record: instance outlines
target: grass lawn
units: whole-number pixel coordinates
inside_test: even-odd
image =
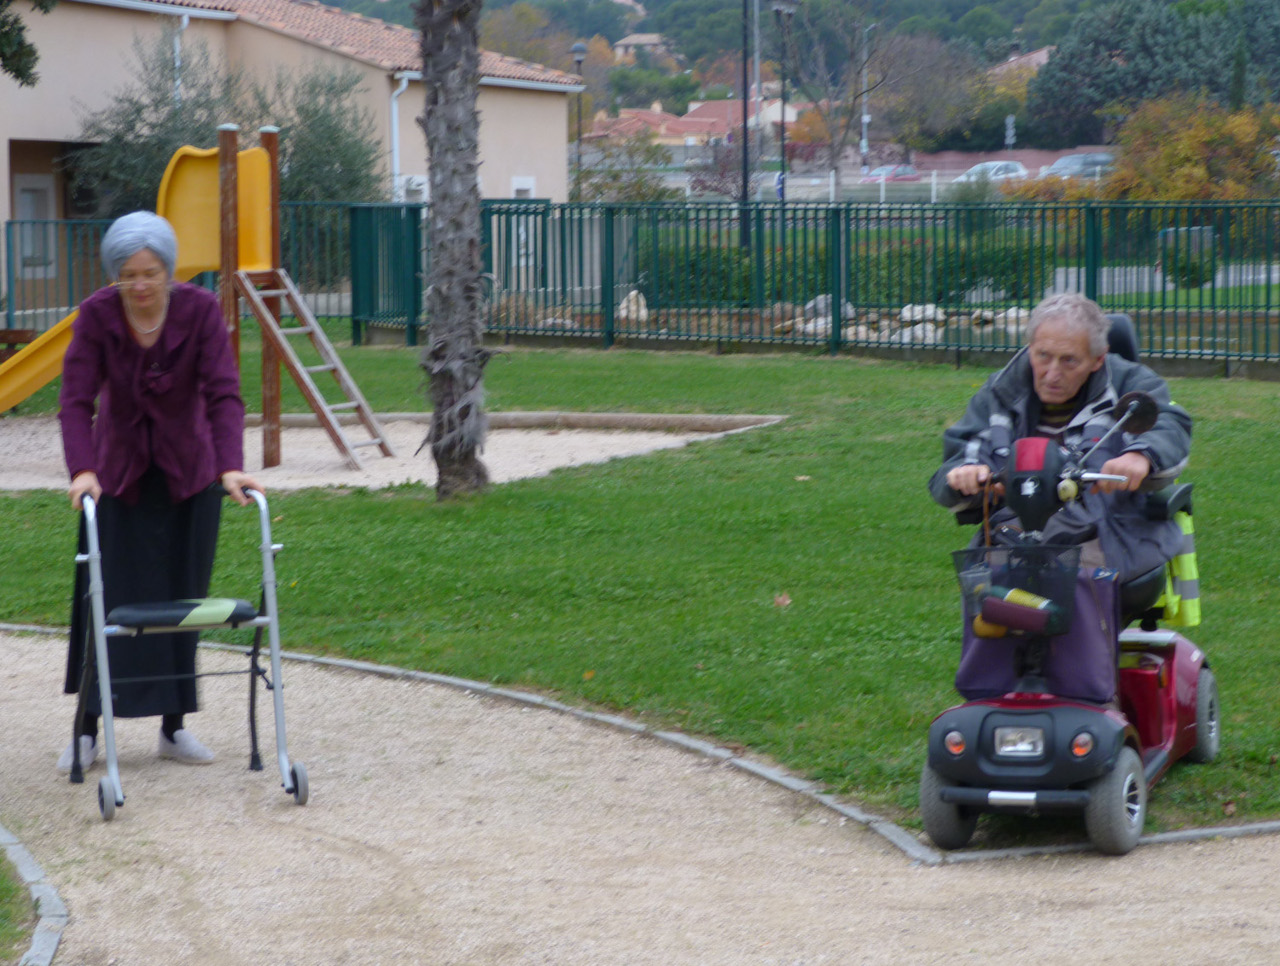
[[[951,685],[959,650],[958,594],[948,553],[968,539],[928,497],[924,486],[940,454],[940,433],[959,413],[986,371],[815,356],[516,349],[491,361],[486,376],[490,410],[579,410],[788,414],[787,422],[714,441],[496,487],[484,496],[442,506],[420,485],[375,492],[312,491],[274,495],[284,646],[517,685],[752,748],[912,826],[927,727],[933,715],[957,700]],[[1205,623],[1190,635],[1206,649],[1219,679],[1224,717],[1223,753],[1213,766],[1176,766],[1152,795],[1148,831],[1280,817],[1274,720],[1280,687],[1270,656],[1277,584],[1271,493],[1280,467],[1280,387],[1265,382],[1174,380],[1174,394],[1196,417],[1193,463]],[[60,492],[0,497],[5,563],[0,620],[52,624],[66,622],[75,521]],[[422,409],[421,380],[413,349],[344,349],[352,373],[378,411]],[[227,510],[216,591],[255,598],[254,515]],[[256,409],[257,354],[246,339],[246,396]]]
[[[7,860],[0,858],[0,962],[14,962],[27,948],[35,919],[33,906],[30,894],[17,872]]]

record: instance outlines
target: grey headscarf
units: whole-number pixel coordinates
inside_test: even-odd
[[[167,220],[150,211],[136,211],[118,218],[107,230],[101,244],[101,260],[108,276],[112,281],[118,280],[121,269],[125,262],[139,251],[149,249],[161,260],[170,276],[174,275],[177,255],[177,239],[174,230]]]

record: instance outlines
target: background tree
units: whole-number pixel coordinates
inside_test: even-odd
[[[13,76],[21,86],[32,86],[39,80],[35,68],[38,61],[38,51],[27,39],[25,25],[19,16],[11,10],[13,0],[0,0],[0,72]],[[58,0],[30,0],[33,10],[47,14],[56,4]]]
[[[570,48],[578,37],[553,23],[546,9],[538,5],[522,0],[511,5],[493,12],[483,19],[480,30],[480,43],[485,49],[548,66],[573,70]]]
[[[672,164],[672,152],[656,142],[650,131],[631,138],[599,142],[590,164],[584,164],[581,189],[581,200],[589,202],[641,203],[677,201],[683,199],[683,191],[665,185],[660,172]]]
[[[655,69],[639,69],[615,68],[608,73],[608,84],[613,103],[620,107],[649,107],[654,103],[661,103],[663,110],[681,116],[687,112],[689,104],[699,92],[699,83],[693,76],[683,73],[667,74]]]
[[[1116,137],[1119,150],[1115,168],[1103,187],[1104,197],[1127,200],[1232,200],[1275,197],[1279,187],[1277,161],[1273,153],[1280,135],[1280,107],[1270,104],[1261,109],[1246,107],[1233,111],[1202,96],[1183,94],[1143,102],[1128,118]]]
[[[792,59],[787,65],[788,82],[800,93],[796,100],[807,100],[830,136],[826,146],[826,166],[833,174],[837,197],[841,190],[841,163],[847,149],[860,138],[861,118],[867,99],[895,80],[899,72],[899,53],[910,38],[869,29],[873,23],[847,0],[805,0],[792,22],[793,39],[789,49]]]
[[[964,127],[977,116],[980,103],[978,92],[985,76],[972,54],[962,45],[945,43],[929,35],[912,35],[897,38],[895,46],[894,70],[876,96],[876,112],[886,120],[893,132],[894,138],[910,150],[933,150],[945,132]]]
[[[429,159],[431,268],[426,293],[428,340],[419,362],[427,372],[432,413],[427,437],[437,468],[437,498],[441,500],[483,489],[489,482],[488,471],[479,456],[488,429],[484,409],[483,370],[491,354],[483,345],[478,168],[479,119],[476,108],[479,80],[479,22],[482,0],[416,0],[415,23],[420,32],[426,107],[420,121],[425,135]]]
[[[374,137],[372,118],[354,102],[361,82],[358,73],[314,71],[292,76],[282,71],[270,85],[254,81],[214,60],[204,42],[187,42],[181,76],[175,74],[171,35],[148,45],[136,41],[134,83],[114,95],[107,106],[82,118],[79,139],[95,145],[77,153],[71,163],[73,190],[93,199],[98,217],[113,217],[132,210],[153,208],[160,180],[172,154],[181,146],[211,147],[216,145],[218,125],[232,119],[248,132],[268,123],[280,127],[281,193],[284,200],[373,201],[385,196],[378,143]]]
[[[730,140],[712,143],[707,161],[689,169],[689,186],[693,193],[703,195],[709,194],[735,200],[742,196],[742,170],[741,127],[735,129]],[[759,138],[752,138],[749,144],[749,170],[746,194],[748,198],[755,197],[759,187]]]
[[[1230,79],[1229,58],[1235,43],[1223,41],[1230,35],[1223,14],[1194,12],[1186,14],[1159,0],[1125,0],[1083,14],[1028,87],[1028,113],[1036,128],[1037,141],[1046,146],[1067,146],[1105,142],[1111,130],[1108,122],[1122,122],[1125,112],[1143,100],[1182,90],[1208,89],[1215,97],[1223,95]]]

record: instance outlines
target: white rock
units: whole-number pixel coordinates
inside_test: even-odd
[[[828,294],[822,294],[809,301],[804,307],[804,314],[806,318],[811,320],[824,317],[830,318],[832,314],[831,308],[832,304],[832,297]],[[852,304],[846,300],[842,302],[842,320],[852,320],[855,316],[855,310]]]
[[[615,316],[617,321],[628,321],[643,324],[648,321],[649,315],[647,308],[647,303],[642,293],[637,290],[632,290],[620,303]]]
[[[895,334],[892,341],[898,344],[907,345],[933,345],[939,341],[938,327],[931,322],[921,322],[901,330]]]
[[[824,316],[807,320],[795,330],[800,334],[808,336],[829,337],[831,333],[831,318]]]
[[[909,304],[903,307],[899,317],[901,322],[905,324],[924,322],[940,322],[945,321],[945,313],[936,304],[927,303],[925,304]]]

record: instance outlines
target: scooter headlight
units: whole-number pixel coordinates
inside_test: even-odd
[[[963,733],[957,730],[951,730],[944,737],[944,746],[949,753],[955,756],[959,756],[963,754],[966,748],[966,743]]]
[[[1038,727],[1007,726],[996,728],[994,734],[994,751],[997,756],[1010,758],[1031,759],[1043,757],[1045,744],[1044,729]]]

